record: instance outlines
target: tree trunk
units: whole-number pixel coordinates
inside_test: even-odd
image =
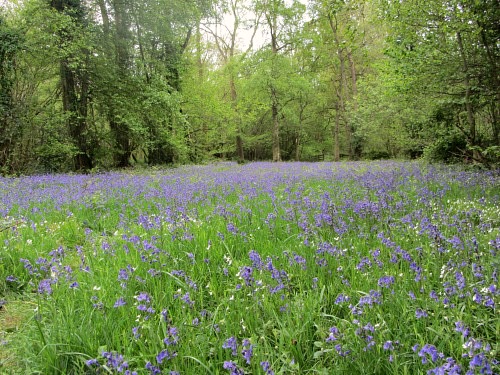
[[[336,112],[335,119],[335,124],[332,130],[333,131],[334,147],[333,151],[334,155],[334,161],[338,162],[340,159],[340,147],[339,143],[340,121],[340,112],[339,107],[340,107],[338,103],[336,103],[335,108]]]
[[[128,44],[130,37],[126,6],[124,2],[120,0],[113,0],[112,5],[114,10],[115,28],[115,34],[113,39],[115,50],[115,59],[118,70],[118,75],[117,79],[127,81],[129,59]],[[132,149],[130,141],[130,130],[128,125],[122,121],[117,120],[115,112],[115,104],[111,99],[108,110],[108,115],[109,123],[115,142],[114,158],[115,166],[121,168],[130,166],[130,158],[132,153]]]
[[[352,142],[351,140],[352,136],[349,122],[347,121],[347,117],[345,111],[345,100],[346,102],[345,93],[347,92],[346,85],[346,71],[345,62],[344,49],[341,45],[338,35],[338,28],[337,19],[331,14],[328,16],[330,28],[331,28],[335,43],[337,47],[337,55],[339,62],[339,68],[338,83],[336,89],[337,98],[336,103],[336,114],[335,137],[334,141],[335,147],[335,160],[338,161],[340,156],[339,133],[341,119],[344,123],[346,138],[349,156],[352,157]]]
[[[272,122],[273,126],[272,135],[272,146],[273,162],[280,162],[281,160],[280,150],[279,127],[279,119],[278,117],[279,113],[278,102],[276,92],[274,88],[272,90]]]
[[[281,162],[280,137],[279,110],[278,94],[275,87],[273,82],[270,83],[271,101],[272,127],[272,157],[274,162]],[[278,54],[278,47],[277,24],[277,16],[274,12],[271,14],[267,14],[266,17],[268,25],[270,30],[271,40],[271,49],[272,53],[273,63]]]
[[[475,117],[471,99],[472,90],[470,82],[470,74],[467,59],[464,48],[461,33],[457,31],[457,41],[459,48],[460,55],[462,59],[462,67],[464,75],[465,95],[465,103],[467,114],[467,118],[469,126],[469,143],[472,147],[476,145],[476,128]],[[477,151],[474,152],[477,153]]]
[[[67,56],[60,59],[60,80],[63,109],[68,115],[67,125],[70,136],[77,149],[77,153],[74,157],[74,168],[78,170],[90,170],[93,166],[91,155],[92,151],[87,138],[87,116],[89,81],[88,73],[84,69],[72,68],[69,62],[73,56]],[[79,1],[75,3],[64,0],[55,0],[51,2],[51,6],[60,13],[65,13],[71,16],[78,25],[83,23],[82,5]],[[61,44],[69,43],[73,36],[68,32],[60,31]],[[82,50],[81,53],[85,55],[88,53]]]

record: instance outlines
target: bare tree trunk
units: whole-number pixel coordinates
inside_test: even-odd
[[[275,86],[274,88],[274,83],[271,83],[270,91],[271,93],[271,102],[272,124],[272,153],[274,162],[281,162],[280,141],[280,134],[279,111],[279,107],[278,94]],[[278,54],[277,17],[275,13],[271,14],[267,14],[266,17],[268,25],[270,30],[271,40],[271,46],[272,58],[275,59]]]
[[[278,119],[279,113],[278,100],[276,90],[274,87],[271,89],[272,95],[272,103],[271,107],[272,115],[272,122],[273,126],[272,135],[272,146],[273,162],[281,162],[280,148],[279,125],[279,117]]]
[[[68,114],[68,120],[67,124],[69,133],[77,149],[77,152],[73,159],[75,169],[82,170],[90,170],[93,166],[89,144],[86,133],[87,127],[87,114],[89,82],[88,74],[82,68],[73,68],[70,63],[71,55],[60,59],[60,69],[61,91],[63,106],[63,111]],[[71,15],[76,23],[83,23],[82,15],[79,12],[82,5],[79,2],[75,3],[67,3],[65,0],[51,1],[51,6],[60,13],[66,13]],[[71,33],[65,32],[60,32],[61,43],[66,43],[72,39]],[[87,54],[82,49],[81,54]]]
[[[352,142],[351,140],[352,136],[349,122],[347,120],[345,105],[346,100],[345,95],[347,91],[346,84],[346,59],[344,55],[345,51],[340,42],[338,35],[338,25],[336,17],[332,15],[328,16],[330,26],[337,49],[337,55],[339,62],[339,67],[338,84],[336,88],[337,99],[336,104],[336,108],[335,137],[334,142],[336,150],[335,160],[338,161],[340,153],[339,146],[339,130],[341,119],[344,123],[344,125],[349,156],[352,157]]]
[[[476,145],[476,126],[474,112],[471,100],[471,95],[472,91],[470,81],[470,74],[467,59],[463,45],[462,37],[460,32],[457,32],[457,39],[459,50],[462,60],[462,67],[464,75],[465,95],[465,103],[467,114],[467,118],[469,126],[469,142],[472,146]]]
[[[335,124],[332,130],[333,130],[334,148],[333,153],[334,151],[334,161],[338,162],[340,159],[340,147],[339,143],[340,121],[340,112],[339,107],[340,107],[338,103],[336,103],[335,107],[336,111],[335,120]]]
[[[113,0],[112,3],[114,11],[115,25],[114,45],[116,53],[116,62],[118,69],[119,76],[117,79],[126,81],[129,61],[128,45],[129,35],[129,23],[127,17],[127,11],[125,3],[120,0]],[[108,115],[110,127],[115,139],[116,149],[114,155],[115,165],[121,168],[130,166],[130,158],[132,153],[132,149],[130,141],[130,130],[128,125],[122,121],[117,120],[113,108],[114,104],[110,103],[111,107]]]

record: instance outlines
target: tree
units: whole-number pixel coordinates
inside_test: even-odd
[[[17,72],[16,65],[17,56],[23,47],[23,36],[20,31],[15,29],[7,24],[4,17],[0,12],[0,165],[3,165],[8,171],[13,148],[18,140],[19,134],[16,128],[16,104],[13,99],[13,91],[16,79]]]
[[[435,106],[428,116],[440,119],[434,115],[444,110],[452,114],[454,127],[461,133],[467,145],[468,150],[449,150],[481,162],[488,162],[483,150],[491,146],[498,147],[499,80],[498,76],[499,46],[494,41],[498,36],[498,24],[494,21],[499,15],[498,5],[493,1],[480,2],[469,0],[435,0],[423,3],[414,1],[397,2],[384,1],[385,15],[389,21],[392,41],[391,56],[398,64],[398,69],[411,78],[413,83],[410,94],[418,97],[420,93],[434,98]]]
[[[88,70],[89,60],[89,47],[86,43],[86,39],[90,38],[87,28],[86,13],[83,5],[80,0],[51,0],[49,5],[63,16],[61,27],[57,30],[60,55],[60,83],[63,109],[66,118],[70,136],[75,144],[76,150],[74,157],[74,168],[78,170],[89,170],[94,166],[93,153],[95,149],[89,133],[87,119],[90,84],[90,75]]]
[[[266,88],[270,101],[270,108],[272,120],[272,160],[276,162],[282,160],[280,145],[280,110],[283,104],[280,95],[283,82],[287,73],[283,69],[286,65],[286,58],[284,54],[291,45],[295,34],[299,29],[305,9],[301,2],[295,1],[289,6],[282,0],[260,0],[256,2],[256,10],[262,12],[264,20],[270,40],[269,49],[264,64],[265,66]]]

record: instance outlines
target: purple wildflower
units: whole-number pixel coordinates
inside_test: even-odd
[[[394,350],[394,346],[393,342],[389,340],[390,341],[386,341],[383,345],[383,349],[386,350]]]
[[[469,328],[467,328],[463,322],[457,321],[459,322],[455,322],[455,331],[458,332],[462,333],[462,334],[464,338],[468,336],[469,334]]]
[[[165,345],[169,346],[178,344],[179,340],[179,335],[177,327],[170,327],[167,333],[168,335],[163,341]]]
[[[152,364],[152,363],[148,361],[145,366],[145,367],[148,371],[149,369],[150,375],[160,375],[161,373],[161,369],[153,365]]]
[[[427,372],[428,375],[434,374],[437,375],[446,375],[444,374],[453,375],[458,375],[462,374],[462,368],[457,364],[453,358],[449,357],[444,364],[428,371]]]
[[[347,302],[350,300],[350,297],[341,293],[341,294],[338,295],[334,303],[337,305],[342,303]]]
[[[337,327],[334,326],[330,328],[329,331],[330,332],[328,337],[327,337],[325,341],[328,342],[330,342],[338,340],[339,338],[340,333]]]
[[[252,275],[253,273],[253,268],[248,266],[245,266],[240,268],[239,276],[245,281],[246,286],[251,286],[253,283],[254,279]]]
[[[126,269],[120,269],[119,272],[118,276],[118,280],[123,281],[125,281],[129,279],[129,275]]]
[[[115,302],[114,307],[116,308],[122,306],[124,306],[126,303],[124,299],[122,298],[124,297],[121,297]]]
[[[137,301],[140,302],[150,303],[151,301],[150,297],[148,293],[143,292],[136,296]]]
[[[52,280],[50,279],[44,279],[40,281],[38,287],[38,292],[41,294],[46,294],[48,295],[52,294],[52,287],[51,289]]]
[[[85,362],[87,366],[91,367],[94,366],[98,366],[96,367],[100,366],[99,361],[96,359],[90,359]]]
[[[241,352],[247,364],[250,364],[250,361],[253,354],[253,346],[248,339],[244,339],[242,343],[242,346],[243,348]]]
[[[223,368],[229,371],[231,375],[244,375],[244,371],[237,366],[233,361],[225,361],[223,365]]]
[[[419,308],[417,308],[415,312],[416,318],[418,319],[428,317],[428,313],[426,311]]]
[[[231,349],[232,351],[232,355],[235,356],[237,355],[237,341],[235,337],[233,336],[226,340],[222,346],[223,349]]]
[[[157,359],[158,364],[162,364],[164,360],[169,360],[173,358],[178,354],[174,352],[169,352],[168,350],[164,349],[156,356],[156,361]]]
[[[112,368],[117,370],[118,372],[122,372],[128,368],[128,363],[124,360],[123,355],[120,354],[116,352],[102,352],[102,357],[107,360],[107,365]]]
[[[395,280],[394,276],[384,276],[378,280],[378,286],[382,287],[387,288],[391,285],[394,284]]]
[[[229,232],[233,234],[237,234],[238,233],[238,229],[236,227],[233,223],[228,223],[226,227],[228,231]]]
[[[271,366],[269,362],[267,361],[262,361],[260,364],[262,368],[265,373],[265,374],[270,375],[274,375],[274,371],[271,368]]]
[[[249,257],[252,262],[253,267],[257,269],[262,269],[264,265],[260,256],[255,250],[251,250],[249,253]]]
[[[181,297],[181,299],[184,303],[190,307],[191,307],[195,304],[194,303],[190,298],[190,294],[191,293],[187,292]]]
[[[436,362],[439,358],[443,358],[444,357],[443,353],[438,352],[437,348],[434,346],[430,344],[425,344],[422,348],[418,353],[418,354],[421,359],[423,364],[427,363],[428,361],[427,355],[428,356],[429,356],[432,362]]]

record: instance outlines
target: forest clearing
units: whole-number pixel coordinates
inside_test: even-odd
[[[221,163],[165,169],[132,170],[91,174],[62,174],[0,179],[0,374],[499,374],[499,293],[498,285],[500,241],[500,176],[497,171],[473,171],[451,166],[430,165],[419,162],[382,161],[378,162],[306,163]]]

